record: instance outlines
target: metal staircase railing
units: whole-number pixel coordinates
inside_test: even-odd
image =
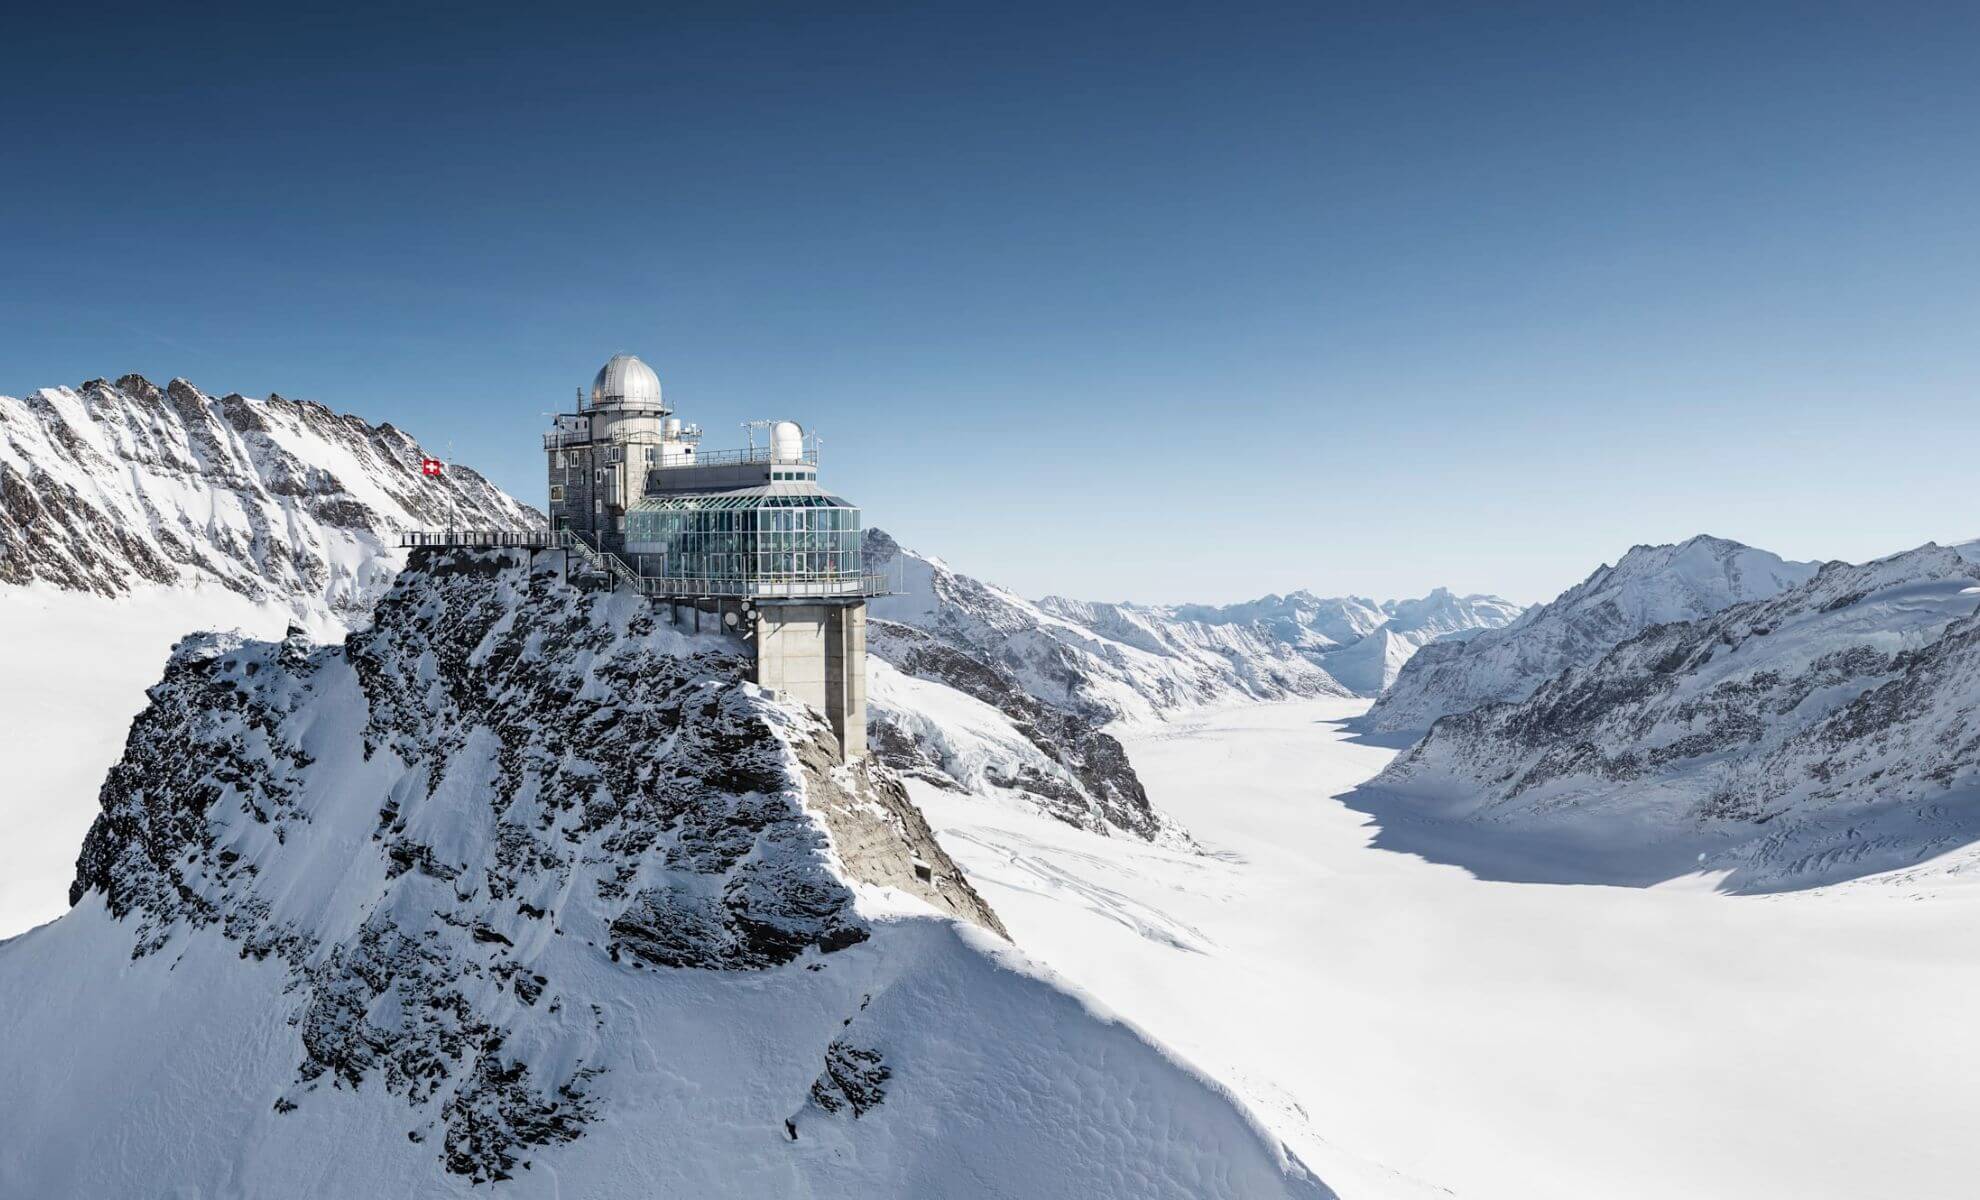
[[[571,529],[557,530],[558,544],[564,548],[576,551],[591,568],[593,573],[605,575],[629,586],[636,592],[647,593],[646,580],[614,553],[588,544]]]

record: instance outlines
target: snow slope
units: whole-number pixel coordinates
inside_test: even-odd
[[[74,912],[0,946],[0,1195],[922,1196],[1265,1197],[1331,1195],[1221,1088],[997,940],[1000,925],[884,771],[835,764],[824,722],[747,684],[727,643],[670,628],[635,597],[573,591],[545,555],[423,553],[377,607],[372,625],[334,648],[201,634],[182,643],[136,724],[78,864]]]
[[[1703,868],[1723,873],[1727,888],[1764,889],[1802,886],[1919,864],[1980,840],[1980,566],[1953,549],[1930,545],[1864,565],[1829,564],[1803,585],[1690,622],[1656,626],[1544,684],[1522,703],[1489,705],[1440,721],[1376,781],[1376,789],[1417,799],[1396,812],[1465,823],[1510,838],[1526,830],[1601,853],[1632,856],[1610,868],[1616,881],[1635,882]],[[1594,865],[1584,852],[1574,871]]]
[[[1151,806],[1117,739],[1102,729],[1094,717],[1048,705],[1025,690],[1008,669],[916,627],[871,620],[868,631],[870,747],[880,759],[905,774],[960,791],[987,791],[1018,799],[1071,824],[1100,833],[1116,832],[1166,844],[1187,846],[1187,833]]]
[[[1464,712],[1486,702],[1519,700],[1565,669],[1593,661],[1617,643],[1658,623],[1696,619],[1740,602],[1773,596],[1814,576],[1818,564],[1785,561],[1772,554],[1723,539],[1699,536],[1677,545],[1635,546],[1613,566],[1605,565],[1552,602],[1526,611],[1509,625],[1461,640],[1439,642],[1409,660],[1367,715],[1368,728],[1377,732],[1421,731],[1443,714]]]
[[[1308,662],[1239,631],[1151,624],[1123,608],[1096,608],[1077,621],[953,570],[939,560],[904,549],[881,530],[867,530],[863,546],[868,570],[887,575],[899,592],[870,602],[869,653],[894,670],[874,670],[869,692],[871,742],[880,758],[899,771],[960,791],[990,788],[1080,827],[1184,846],[1187,833],[1151,807],[1117,739],[1103,728],[1110,720],[1152,721],[1207,702],[1343,693],[1344,689]]]
[[[131,720],[147,704],[146,689],[159,678],[176,641],[201,627],[232,628],[257,638],[280,638],[297,616],[287,600],[252,600],[215,583],[147,587],[116,598],[40,585],[0,589],[0,765],[8,784],[0,789],[0,820],[9,832],[0,841],[0,937],[9,936],[64,913],[76,852],[97,812],[96,798],[108,771],[120,756]],[[339,617],[321,609],[305,623],[312,637],[328,641],[343,635]]]
[[[162,391],[136,375],[0,400],[0,766],[13,786],[0,790],[0,818],[11,834],[0,842],[0,937],[63,912],[74,853],[96,810],[97,792],[173,643],[195,629],[238,628],[255,637],[279,637],[292,620],[318,639],[338,639],[386,589],[405,557],[395,544],[400,530],[433,526],[512,528],[541,524],[542,517],[457,463],[436,480],[419,474],[425,451],[404,432],[301,401],[208,396],[181,379]]]
[[[1655,888],[1538,886],[1481,879],[1456,868],[1374,848],[1370,821],[1341,801],[1392,757],[1346,732],[1365,702],[1320,699],[1201,712],[1121,733],[1154,802],[1187,825],[1209,853],[1186,854],[1125,839],[1103,839],[1017,808],[909,784],[941,839],[1024,946],[1229,1083],[1348,1200],[1672,1200],[1958,1199],[1973,1194],[1972,1114],[1980,1111],[1980,1030],[1969,1012],[1980,983],[1980,876],[1892,877],[1768,896],[1722,896],[1705,876]]]

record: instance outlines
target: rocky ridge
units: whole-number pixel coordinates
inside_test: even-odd
[[[24,399],[0,397],[0,584],[36,583],[116,597],[136,587],[211,581],[255,600],[281,599],[355,618],[384,593],[404,556],[395,543],[401,530],[426,527],[525,528],[542,525],[543,515],[508,496],[470,468],[453,463],[437,478],[420,474],[426,451],[406,432],[300,400],[208,395],[181,378],[160,389],[138,375],[92,380],[79,388],[45,388]]]
[[[869,766],[837,767],[829,732],[806,711],[775,708],[738,682],[744,666],[719,640],[682,637],[630,597],[588,596],[562,585],[551,554],[527,568],[502,552],[427,553],[378,606],[373,625],[334,648],[197,635],[180,646],[103,789],[103,812],[83,846],[71,903],[100,892],[109,914],[130,926],[135,958],[166,951],[174,935],[211,927],[248,957],[280,959],[292,974],[301,1057],[277,1107],[293,1112],[322,1086],[356,1088],[375,1078],[436,1138],[448,1170],[482,1181],[508,1176],[529,1148],[574,1139],[593,1113],[586,1067],[542,1078],[501,1053],[534,1019],[572,1003],[567,981],[540,971],[529,948],[549,937],[580,937],[612,960],[658,967],[756,971],[853,945],[870,935],[834,865],[858,881],[896,887],[997,932],[1002,927],[936,843],[898,785]],[[282,897],[330,804],[363,805],[371,814],[370,848],[354,864],[376,897],[356,915],[294,910]],[[336,745],[311,736],[315,727],[364,715]]]
[[[1420,731],[1445,714],[1463,712],[1487,702],[1520,700],[1567,668],[1593,662],[1621,641],[1657,624],[1701,618],[1740,602],[1771,597],[1814,576],[1818,564],[1785,561],[1772,554],[1723,539],[1699,536],[1677,545],[1635,546],[1612,566],[1606,564],[1548,604],[1529,609],[1508,625],[1459,640],[1432,642],[1407,661],[1364,719],[1368,729],[1381,732]]]

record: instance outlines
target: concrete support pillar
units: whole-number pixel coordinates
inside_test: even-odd
[[[865,605],[861,604],[771,604],[760,607],[755,630],[755,682],[784,696],[809,704],[822,714],[838,738],[848,761],[866,754]]]

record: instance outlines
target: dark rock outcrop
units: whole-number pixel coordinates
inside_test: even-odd
[[[378,1085],[439,1125],[445,1167],[478,1182],[508,1177],[530,1148],[577,1138],[597,1110],[582,1052],[556,1053],[551,1073],[508,1047],[578,1036],[557,1020],[570,983],[541,960],[545,941],[576,936],[620,970],[760,971],[846,949],[869,936],[852,890],[863,883],[895,887],[1000,933],[1002,928],[883,769],[837,765],[823,720],[755,690],[728,642],[672,630],[636,596],[581,592],[564,584],[553,553],[419,551],[363,631],[330,648],[199,635],[182,643],[133,728],[79,859],[72,903],[94,893],[130,927],[133,957],[159,954],[192,930],[215,929],[246,957],[280,963],[290,972],[301,1055],[278,1112],[307,1112],[314,1090]],[[355,923],[297,886],[335,854],[354,854],[334,875],[367,881],[337,902],[362,899]]]

